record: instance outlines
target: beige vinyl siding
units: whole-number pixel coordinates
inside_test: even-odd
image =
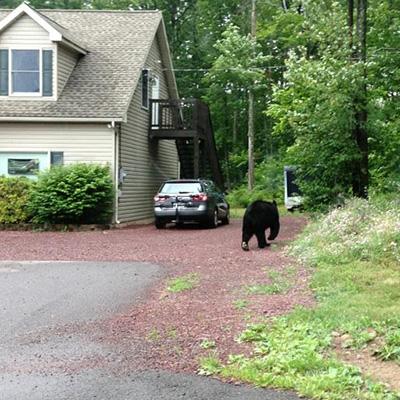
[[[64,153],[64,164],[70,164],[76,162],[80,162],[108,164],[113,168],[114,150],[114,137],[113,130],[108,128],[106,124],[94,124],[40,123],[12,123],[0,122],[0,152],[41,152],[60,151]]]
[[[64,87],[76,64],[77,60],[77,54],[61,45],[58,45],[57,53],[58,53],[57,67],[58,79],[58,96],[60,96]]]
[[[149,112],[141,107],[141,82],[139,82],[128,111],[128,122],[121,125],[120,164],[127,175],[121,187],[121,195],[119,202],[118,218],[120,222],[139,221],[153,218],[153,198],[163,179],[176,177],[178,172],[178,159],[175,141],[165,140],[150,142],[148,135]],[[166,79],[162,70],[163,66],[160,62],[161,58],[158,42],[154,41],[145,66],[150,69],[152,74],[156,74],[160,80],[160,98],[164,99],[169,98]],[[149,93],[151,94],[151,85]]]
[[[49,33],[45,30],[28,16],[27,15],[23,15],[8,27],[5,31],[0,34],[0,46],[2,47],[23,46],[28,45],[32,46],[41,45],[53,45],[49,38]]]

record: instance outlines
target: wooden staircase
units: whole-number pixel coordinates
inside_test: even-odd
[[[176,142],[181,168],[181,178],[205,178],[212,179],[223,190],[224,184],[216,148],[211,118],[208,106],[204,103],[197,99],[187,100],[176,100],[172,99],[164,100],[156,99],[158,100],[150,100],[150,116],[149,135],[152,140],[175,140]]]

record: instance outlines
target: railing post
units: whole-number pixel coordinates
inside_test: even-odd
[[[157,125],[158,125],[157,129],[162,129],[163,124],[162,115],[162,110],[161,103],[158,99],[157,104],[156,111],[158,116],[157,121]]]
[[[151,98],[149,101],[149,106],[150,110],[149,115],[149,127],[150,133],[153,127],[152,123],[153,119],[152,117],[153,113],[153,101]]]

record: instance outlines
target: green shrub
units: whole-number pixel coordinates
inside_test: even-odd
[[[32,213],[34,222],[43,223],[73,223],[77,224],[88,223],[104,223],[109,222],[112,214],[113,194],[113,186],[109,167],[92,164],[75,164],[70,166],[55,167],[47,171],[40,174],[29,201],[29,209]]]
[[[270,158],[257,165],[255,168],[255,183],[253,191],[250,193],[247,187],[247,183],[239,186],[230,191],[230,192],[227,198],[232,208],[243,207],[247,207],[247,205],[256,200],[265,200],[270,201],[274,199],[279,203],[283,202],[284,181],[283,176],[283,163],[278,159]]]
[[[31,190],[32,182],[25,178],[8,177],[0,176],[0,223],[5,224],[22,223],[27,222],[29,218],[29,214],[27,209],[27,205]]]

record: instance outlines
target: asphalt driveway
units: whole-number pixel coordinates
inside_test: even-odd
[[[119,367],[127,352],[140,354],[141,349],[133,342],[121,347],[118,343],[106,343],[100,339],[106,334],[101,320],[126,312],[134,303],[141,303],[149,285],[158,281],[163,275],[163,270],[155,264],[139,262],[51,262],[0,262],[0,399],[15,400],[58,399],[111,399],[115,400],[130,399],[150,400],[203,399],[233,400],[238,399],[258,400],[299,399],[295,395],[222,383],[218,381],[189,374],[180,374],[158,371],[147,371],[135,372]]]

